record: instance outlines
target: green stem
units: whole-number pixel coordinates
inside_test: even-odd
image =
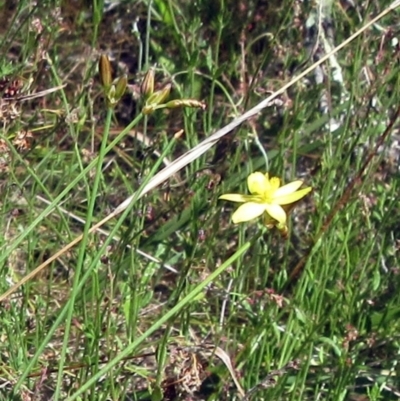
[[[148,338],[171,318],[181,311],[182,308],[189,303],[194,301],[197,296],[201,293],[203,289],[219,276],[224,271],[232,265],[232,263],[248,250],[252,244],[252,242],[246,242],[243,246],[196,287],[168,312],[164,315],[154,324],[131,344],[126,347],[121,353],[95,374],[82,386],[81,386],[77,392],[67,399],[67,401],[71,401],[75,400],[97,382],[99,378],[106,374],[114,367],[125,358],[133,354],[136,348]]]
[[[140,198],[142,190],[143,190],[150,180],[156,173],[163,161],[164,157],[169,154],[173,146],[176,142],[175,137],[168,145],[161,155],[140,187],[135,193],[129,205],[122,214],[114,227],[111,231],[104,243],[93,257],[92,261],[86,272],[80,277],[79,282],[76,278],[76,288],[74,287],[74,293],[78,294],[84,287],[88,279],[92,276],[93,272],[105,250],[124,222],[136,201]],[[74,299],[71,297],[58,315],[57,319],[55,321],[35,353],[22,373],[14,387],[14,392],[17,396],[19,388],[23,385],[26,378],[50,341],[55,332],[64,321],[65,317],[74,304]],[[107,150],[111,145],[110,145],[105,149]]]
[[[59,362],[57,384],[54,396],[54,401],[58,401],[62,387],[64,364],[69,342],[72,319],[74,310],[75,300],[77,296],[80,281],[84,263],[87,245],[89,238],[89,231],[91,227],[93,219],[93,214],[102,175],[103,162],[107,152],[106,151],[111,123],[112,113],[112,108],[108,108],[102,140],[99,154],[97,158],[96,174],[95,175],[92,189],[89,200],[89,204],[86,216],[86,222],[84,228],[82,242],[81,240],[74,278],[73,286],[68,305],[69,305],[67,315],[64,333],[64,340]]]
[[[18,248],[25,238],[27,238],[37,225],[59,205],[64,197],[81,181],[83,177],[97,165],[99,156],[98,156],[74,179],[73,179],[59,195],[53,199],[52,203],[42,211],[39,215],[21,235],[13,241],[9,248],[4,252],[0,252],[0,265],[5,261],[14,250]],[[137,125],[144,116],[140,113],[105,149],[105,154],[111,151],[131,129]],[[26,162],[22,162],[27,166]]]

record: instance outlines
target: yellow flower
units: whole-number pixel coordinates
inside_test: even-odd
[[[276,225],[281,231],[286,231],[287,210],[291,208],[289,205],[299,200],[313,189],[309,187],[299,190],[303,182],[299,180],[290,183],[280,187],[280,180],[277,176],[269,178],[269,173],[256,172],[249,175],[247,181],[248,187],[251,195],[233,194],[225,194],[219,197],[220,199],[243,203],[232,215],[232,220],[235,224],[252,220],[264,214],[265,214],[265,223],[268,227]]]

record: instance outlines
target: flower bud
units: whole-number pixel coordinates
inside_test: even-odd
[[[155,110],[157,106],[153,105],[145,105],[142,109],[142,114],[147,115],[151,114]]]
[[[165,87],[160,90],[155,92],[147,99],[146,104],[147,105],[157,106],[163,103],[169,95],[171,90],[172,85],[168,83]]]
[[[104,54],[103,53],[100,57],[99,64],[99,72],[101,84],[104,88],[109,88],[112,82],[112,78],[111,65],[108,56]]]
[[[143,80],[140,88],[140,92],[143,97],[145,100],[147,99],[153,94],[154,90],[154,85],[155,75],[154,68],[151,67],[147,72]]]
[[[116,91],[115,96],[117,101],[119,101],[121,99],[125,92],[127,85],[127,77],[128,76],[124,75],[120,77],[119,77],[116,84]]]
[[[204,110],[206,109],[206,104],[203,102],[199,101],[195,99],[177,99],[169,101],[165,105],[165,107],[170,109],[182,107],[197,108]]]
[[[115,82],[107,89],[105,89],[106,99],[107,97],[107,103],[109,107],[114,107],[118,102],[124,94],[126,89],[127,83],[127,79],[126,75],[125,75],[121,77]]]

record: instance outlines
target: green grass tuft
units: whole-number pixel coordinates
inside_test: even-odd
[[[301,80],[288,83],[324,56],[328,46],[338,46],[391,4],[387,1],[354,5],[350,2],[250,1],[154,1],[133,2],[73,1],[11,2],[0,2],[0,229],[0,400],[140,400],[397,400],[400,396],[399,373],[400,312],[399,227],[399,66],[396,30],[398,11],[393,9]],[[217,199],[223,193],[248,193],[246,177],[254,171],[268,171],[286,183],[299,178],[314,189],[290,213],[288,238],[256,221],[233,226],[230,216],[237,206]],[[116,93],[101,87],[97,66],[101,54],[109,55],[112,79],[127,76],[128,89],[115,106],[105,98]],[[154,67],[154,92],[172,85],[168,100],[151,97],[150,114],[142,114],[141,84],[149,68]],[[213,142],[211,136],[273,94],[271,102]],[[176,99],[191,107],[163,108],[164,102]],[[312,17],[319,28],[311,32]],[[330,23],[317,19],[330,16]]]

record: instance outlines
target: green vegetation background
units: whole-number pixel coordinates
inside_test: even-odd
[[[90,234],[88,229],[147,183],[153,175],[284,85],[313,62],[305,46],[306,21],[321,3],[297,1],[179,1],[4,1],[0,2],[1,101],[0,208],[0,295],[81,234],[83,239],[0,302],[0,400],[392,400],[400,397],[399,368],[399,194],[398,127],[399,101],[398,10],[392,11],[335,55],[343,73],[343,83],[335,82],[328,63],[324,63],[325,81],[317,86],[312,73],[289,88],[275,102],[232,132],[160,186],[130,203],[125,211],[101,226],[104,231]],[[217,199],[222,193],[247,191],[246,178],[252,171],[266,171],[264,152],[268,155],[269,171],[286,182],[301,178],[314,191],[297,205],[290,218],[290,231],[287,239],[257,222],[234,226],[229,219],[235,206]],[[169,81],[173,87],[170,98],[192,98],[205,102],[206,110],[189,108],[157,111],[148,116],[141,116],[140,85],[149,66],[156,66],[156,91]],[[333,39],[337,45],[390,5],[389,1],[363,2],[354,6],[345,1],[332,4]],[[114,109],[108,111],[96,68],[101,53],[109,54],[115,77],[128,74],[128,90]],[[321,109],[321,96],[329,98],[326,114]],[[339,121],[339,129],[330,131],[329,118]],[[54,88],[58,89],[31,99],[30,95]]]

